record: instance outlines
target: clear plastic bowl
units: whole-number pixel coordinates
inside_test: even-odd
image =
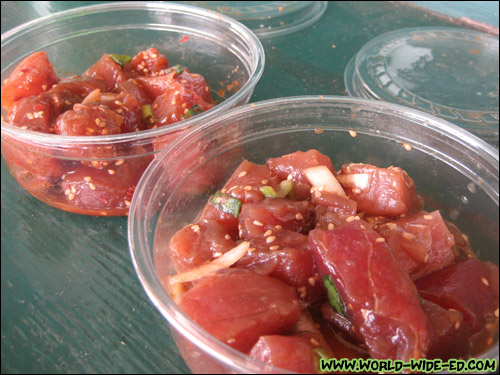
[[[185,129],[195,127],[217,117],[227,109],[248,102],[264,68],[264,50],[258,38],[247,28],[231,18],[193,6],[168,3],[127,2],[96,5],[61,12],[29,22],[1,35],[1,76],[3,82],[23,59],[35,51],[45,50],[60,77],[82,73],[106,53],[133,55],[153,46],[166,55],[171,65],[180,64],[189,68],[191,72],[203,75],[212,91],[212,97],[221,103],[205,113],[169,126],[132,133],[107,136],[91,136],[73,137],[33,132],[4,122],[5,115],[2,111],[1,131],[2,153],[12,175],[32,195],[48,204],[64,210],[91,215],[126,215],[134,188],[142,173],[159,149]],[[107,202],[92,198],[78,199],[79,190],[75,192],[62,185],[63,178],[75,172],[82,163],[112,169],[109,183],[110,189],[119,187],[118,198]],[[123,194],[126,184],[130,188]]]
[[[139,278],[151,301],[171,325],[175,340],[188,366],[195,372],[229,372],[252,373],[286,372],[256,361],[216,340],[197,325],[177,306],[163,286],[162,280],[175,273],[168,252],[168,244],[172,235],[183,226],[193,222],[208,199],[227,179],[243,159],[263,164],[267,159],[300,150],[315,148],[331,157],[336,169],[346,162],[363,162],[385,167],[392,165],[404,168],[415,181],[417,189],[423,194],[426,210],[440,209],[444,218],[455,224],[470,237],[471,245],[482,259],[499,264],[499,159],[497,151],[480,139],[458,127],[436,117],[405,107],[385,102],[354,98],[313,96],[276,99],[238,107],[196,129],[167,147],[146,171],[133,199],[128,221],[129,243],[132,259]],[[498,359],[499,349],[497,341],[482,357]],[[207,170],[212,171],[212,180],[201,189],[207,175]],[[197,158],[199,148],[206,149],[203,160]],[[182,157],[183,163],[174,163]]]

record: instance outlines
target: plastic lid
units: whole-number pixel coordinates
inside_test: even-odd
[[[328,1],[206,1],[178,1],[181,3],[197,6],[213,10],[233,18],[244,24],[249,28],[260,38],[274,37],[292,33],[311,25],[321,18],[327,7]]]
[[[365,44],[349,63],[345,72],[345,83],[349,95],[382,100],[406,105],[443,118],[468,130],[491,143],[498,145],[499,125],[499,39],[495,36],[465,29],[447,28],[417,28],[400,30],[381,35]]]

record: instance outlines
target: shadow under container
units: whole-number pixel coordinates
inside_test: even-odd
[[[481,259],[499,263],[499,175],[498,152],[483,141],[462,129],[443,120],[415,110],[389,103],[365,99],[339,97],[307,96],[271,100],[235,108],[214,121],[206,124],[168,146],[150,166],[144,175],[133,199],[128,224],[130,252],[139,278],[152,302],[170,324],[177,344],[184,359],[193,372],[229,373],[256,373],[287,372],[252,359],[217,340],[202,329],[183,312],[165,289],[168,277],[176,273],[168,249],[169,240],[179,229],[195,221],[210,196],[224,184],[243,159],[264,165],[267,159],[301,150],[316,149],[330,157],[337,171],[345,163],[353,162],[368,163],[383,167],[400,166],[414,179],[417,189],[423,196],[426,210],[439,210],[444,218],[456,225],[469,236],[472,247]],[[498,341],[478,358],[498,358],[499,352]],[[201,163],[195,157],[200,144],[209,145]],[[218,176],[206,184],[207,169]],[[182,156],[186,162],[180,165],[173,162]]]
[[[167,3],[145,3],[128,2],[96,5],[61,12],[26,23],[3,34],[1,39],[2,83],[23,59],[37,51],[45,51],[60,77],[82,73],[106,53],[134,55],[153,46],[166,56],[171,65],[180,64],[189,68],[192,73],[199,73],[205,78],[217,105],[204,113],[172,125],[138,132],[106,136],[64,136],[34,132],[5,122],[6,114],[3,109],[1,130],[2,154],[11,173],[23,188],[41,201],[60,209],[88,215],[115,216],[127,214],[132,196],[140,177],[157,152],[186,129],[196,127],[232,107],[247,103],[264,69],[264,50],[256,36],[244,26],[231,18],[196,7]]]

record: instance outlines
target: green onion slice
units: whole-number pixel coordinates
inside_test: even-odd
[[[114,61],[122,67],[128,62],[132,60],[131,56],[128,55],[112,54],[110,55],[109,55],[113,60]]]
[[[328,294],[330,306],[339,314],[347,318],[345,310],[344,305],[340,297],[337,289],[330,275],[323,275],[322,279]]]
[[[222,193],[221,191],[217,191],[211,198],[209,202],[218,208],[222,211],[230,214],[236,217],[238,217],[240,210],[241,206],[241,202],[239,199],[235,198],[228,194]]]
[[[260,187],[260,190],[262,194],[266,197],[275,198],[283,198],[289,195],[293,188],[293,182],[289,180],[284,180],[280,182],[279,186],[278,191],[275,191],[273,187],[269,186],[264,186]]]
[[[183,73],[184,68],[179,64],[176,65],[171,67],[172,70],[176,72],[177,75],[179,75]]]
[[[205,111],[197,104],[194,105],[194,106],[189,109],[182,115],[181,114],[181,119],[186,119],[194,116],[203,112]]]
[[[155,120],[154,115],[152,111],[151,105],[147,104],[141,107],[141,111],[142,115],[145,120],[149,120],[150,122],[154,122]]]

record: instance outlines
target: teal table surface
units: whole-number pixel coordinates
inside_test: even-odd
[[[134,271],[128,250],[126,217],[108,218],[83,216],[61,211],[46,205],[29,195],[14,181],[2,159],[1,178],[1,373],[185,373],[189,370],[178,353],[167,324],[148,299]],[[368,41],[379,34],[406,27],[429,26],[464,26],[449,19],[400,2],[330,2],[325,14],[317,23],[295,34],[263,40],[266,56],[266,69],[251,100],[256,101],[278,97],[309,94],[346,95],[343,76],[347,61]],[[57,11],[90,4],[88,2],[2,2],[2,32],[25,21]]]

